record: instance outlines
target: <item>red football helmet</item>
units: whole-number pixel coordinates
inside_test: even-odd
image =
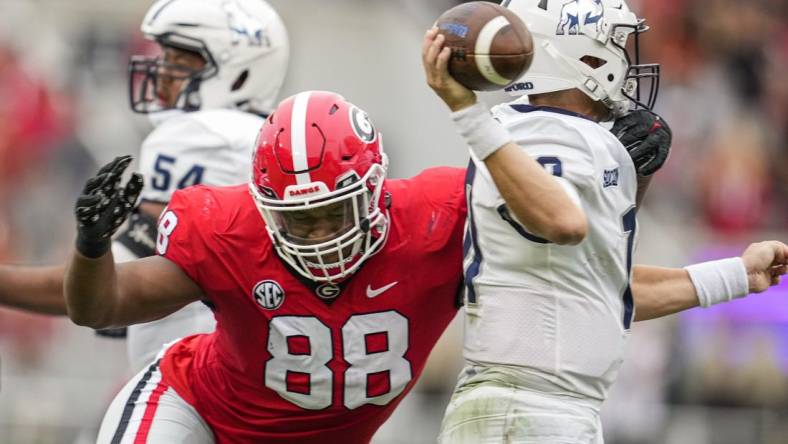
[[[387,159],[382,150],[380,135],[370,121],[366,113],[336,93],[312,91],[298,94],[283,101],[260,129],[253,161],[253,172],[250,190],[279,256],[304,276],[316,282],[338,282],[358,269],[364,261],[379,251],[385,241],[389,223],[387,211],[381,205],[381,195],[386,174]]]

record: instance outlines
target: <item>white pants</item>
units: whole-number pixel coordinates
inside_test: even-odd
[[[170,387],[162,382],[158,360],[134,377],[120,392],[113,401],[104,417],[97,440],[97,444],[214,444],[213,433],[194,408],[187,403]]]
[[[171,314],[161,319],[147,323],[128,326],[127,349],[129,361],[135,373],[147,367],[161,350],[162,346],[183,337],[200,333],[209,333],[214,331],[216,323],[213,313],[203,302],[194,302]]]
[[[543,393],[519,387],[510,386],[494,381],[467,384],[459,384],[447,408],[438,440],[440,444],[494,444],[511,443],[534,444],[603,444],[602,430],[598,408],[579,399]]]

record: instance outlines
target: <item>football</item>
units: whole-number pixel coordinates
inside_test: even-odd
[[[529,67],[533,58],[533,41],[531,35],[523,21],[515,14],[506,8],[494,3],[482,1],[475,1],[456,6],[448,10],[439,17],[435,25],[445,37],[445,46],[450,47],[452,52],[449,64],[449,70],[452,76],[461,83],[471,89],[481,91],[492,91],[502,89],[516,81]]]

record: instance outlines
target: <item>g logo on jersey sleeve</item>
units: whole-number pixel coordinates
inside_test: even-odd
[[[252,291],[252,295],[257,303],[263,308],[267,310],[274,310],[279,308],[282,304],[285,298],[285,293],[281,286],[276,282],[272,280],[264,280],[257,283]]]

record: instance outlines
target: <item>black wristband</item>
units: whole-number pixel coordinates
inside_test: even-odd
[[[111,246],[111,239],[109,238],[100,240],[86,239],[79,232],[76,239],[75,247],[79,253],[88,258],[95,259],[104,256],[109,250]]]

